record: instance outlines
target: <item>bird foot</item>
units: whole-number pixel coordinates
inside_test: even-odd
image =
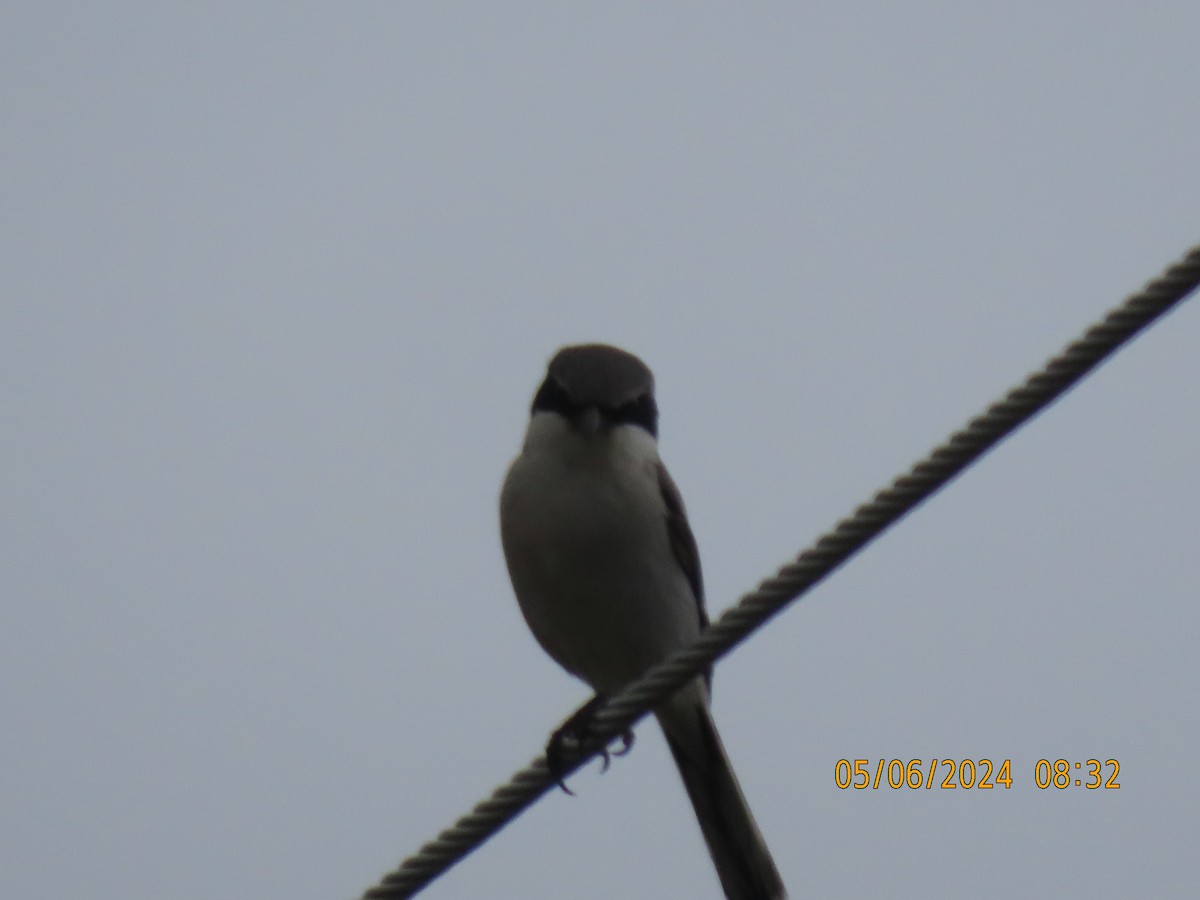
[[[560,788],[569,795],[575,795],[565,784],[566,768],[578,758],[580,751],[594,736],[590,726],[596,710],[605,700],[599,693],[568,718],[550,737],[545,752],[548,768]],[[628,729],[616,737],[622,743],[619,749],[610,751],[607,747],[598,750],[602,761],[602,773],[608,770],[612,756],[624,756],[632,749],[634,738],[632,731]]]

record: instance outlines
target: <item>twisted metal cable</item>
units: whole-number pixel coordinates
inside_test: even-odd
[[[653,707],[730,650],[1006,437],[1068,390],[1110,354],[1182,300],[1200,284],[1200,249],[1198,245],[1140,292],[1132,296],[1017,387],[865,503],[715,621],[696,642],[657,665],[598,709],[592,722],[593,739],[580,748],[578,755],[566,761],[564,776],[571,773],[644,716]],[[363,900],[395,900],[412,896],[499,830],[556,783],[541,756],[406,861],[363,895]]]

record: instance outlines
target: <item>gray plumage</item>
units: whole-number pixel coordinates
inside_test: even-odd
[[[618,348],[602,344],[588,344],[564,348],[553,357],[548,366],[547,376],[555,380],[577,403],[615,408],[644,394],[653,395],[654,381],[652,372],[638,357]]]

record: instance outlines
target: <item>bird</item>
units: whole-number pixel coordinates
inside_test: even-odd
[[[565,346],[554,354],[533,400],[523,446],[508,470],[500,495],[500,533],[507,570],[524,619],[542,648],[567,671],[587,683],[597,696],[563,727],[579,724],[590,708],[695,639],[707,626],[699,554],[680,493],[658,454],[658,412],[651,369],[634,354],[604,343]],[[726,898],[730,900],[782,900],[787,890],[741,790],[710,711],[710,672],[691,680],[654,710],[691,802]]]

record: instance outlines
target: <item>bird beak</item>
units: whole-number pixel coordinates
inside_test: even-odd
[[[604,423],[599,409],[594,406],[590,406],[576,413],[572,420],[577,431],[587,438],[594,438],[601,430]]]

